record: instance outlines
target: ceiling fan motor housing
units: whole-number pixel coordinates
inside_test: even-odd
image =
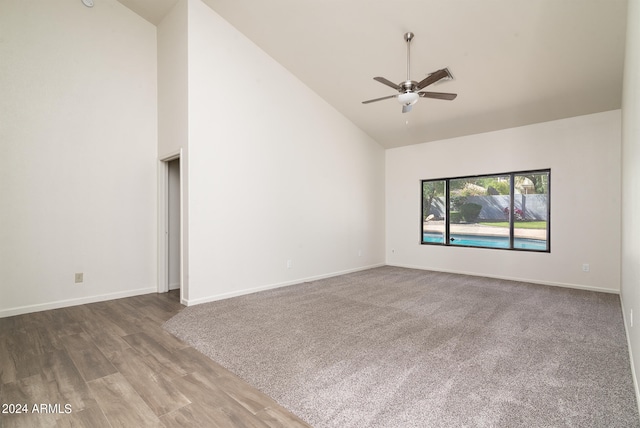
[[[409,80],[406,81],[401,83],[400,85],[402,89],[406,92],[418,90],[417,89],[418,82]]]

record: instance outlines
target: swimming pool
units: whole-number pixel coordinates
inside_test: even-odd
[[[451,234],[450,237],[451,238],[450,245],[470,246],[493,248],[509,248],[509,238],[505,236],[489,236],[467,235]],[[514,238],[514,248],[519,249],[542,251],[547,251],[547,242],[544,240],[521,238]],[[441,234],[424,232],[423,237],[423,243],[442,243],[443,239],[443,235]]]

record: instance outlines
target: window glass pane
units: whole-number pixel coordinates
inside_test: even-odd
[[[422,188],[422,209],[423,231],[422,243],[444,243],[445,229],[445,180],[434,180],[432,181],[423,181]]]
[[[510,248],[509,232],[510,232],[508,216],[510,203],[510,175],[496,175],[492,176],[469,177],[450,180],[449,205],[450,235],[450,245],[470,246],[496,248]]]
[[[549,178],[549,171],[544,172],[526,173],[514,176],[514,186],[515,190],[514,201],[514,248],[543,251],[548,251],[548,232],[549,194],[548,190]]]

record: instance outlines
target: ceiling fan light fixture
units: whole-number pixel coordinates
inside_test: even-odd
[[[416,103],[419,98],[419,94],[415,92],[404,92],[406,93],[402,93],[397,96],[397,100],[400,104],[405,105],[412,105]]]

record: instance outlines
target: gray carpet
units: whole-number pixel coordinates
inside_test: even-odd
[[[255,386],[316,428],[378,427],[640,427],[619,300],[617,295],[460,275],[390,267],[383,267],[187,308],[166,323],[166,329]]]

